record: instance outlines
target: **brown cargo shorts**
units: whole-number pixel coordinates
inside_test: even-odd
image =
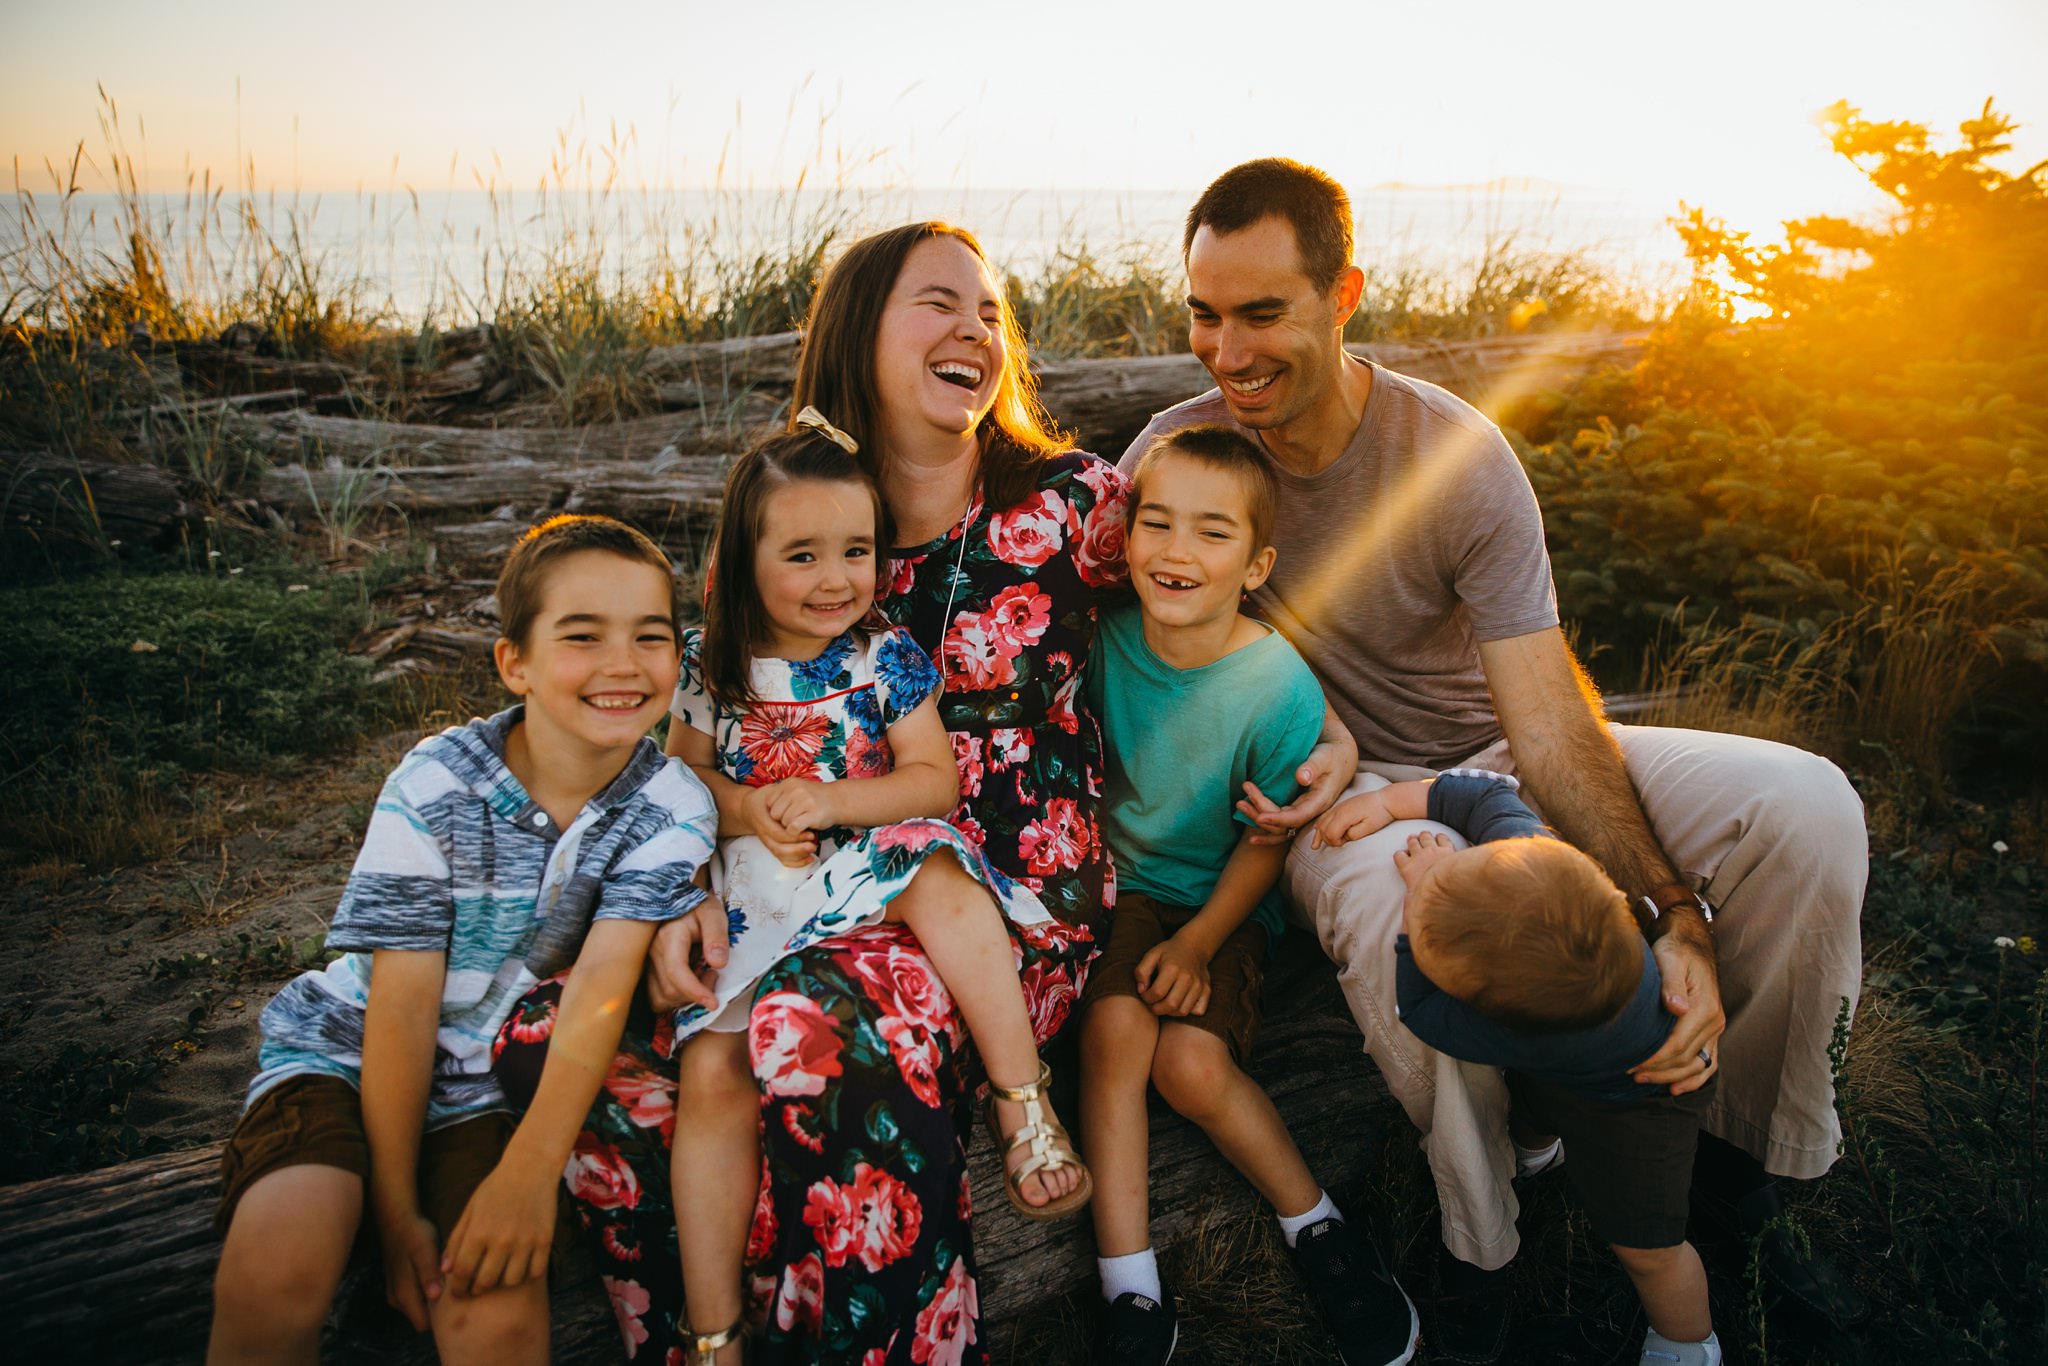
[[[243,1114],[222,1155],[223,1193],[215,1218],[216,1230],[224,1236],[242,1195],[261,1178],[286,1167],[308,1163],[340,1168],[368,1181],[370,1161],[359,1093],[354,1086],[334,1076],[310,1075],[287,1078],[262,1094]],[[445,1239],[452,1233],[471,1195],[496,1165],[516,1125],[510,1114],[487,1114],[422,1134],[418,1165],[421,1210]],[[363,1258],[375,1240],[359,1234],[354,1258]]]
[[[1208,964],[1211,992],[1207,1010],[1201,1015],[1159,1017],[1205,1030],[1223,1040],[1240,1070],[1246,1065],[1259,1026],[1268,934],[1249,917],[1223,944]],[[1161,902],[1143,893],[1119,892],[1108,944],[1090,967],[1083,1005],[1112,996],[1139,997],[1134,973],[1145,954],[1190,922],[1201,909]]]

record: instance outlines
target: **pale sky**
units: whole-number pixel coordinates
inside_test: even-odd
[[[260,186],[309,191],[474,188],[478,178],[525,191],[544,179],[561,135],[599,145],[616,129],[637,140],[620,178],[629,187],[787,184],[798,175],[884,185],[1190,190],[1245,157],[1281,153],[1322,165],[1355,190],[1387,181],[1442,185],[1511,177],[1688,199],[1743,224],[1858,203],[1861,181],[1827,152],[1810,116],[1835,99],[1949,131],[1990,97],[2023,123],[2020,166],[2048,155],[2048,4],[2038,0],[1954,0],[1940,7],[1883,0],[1723,0],[1716,4],[1366,0],[1242,4],[1049,0],[1009,7],[869,1],[548,5],[527,0],[357,0],[340,7],[239,0],[179,4],[156,0],[0,0],[0,143],[27,188],[48,189],[43,163],[101,149],[98,87],[110,94],[157,191],[179,190],[187,165],[232,178],[239,148]]]

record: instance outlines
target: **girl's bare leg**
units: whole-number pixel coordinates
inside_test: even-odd
[[[924,862],[907,888],[889,904],[888,919],[910,926],[959,1008],[992,1083],[1008,1087],[1028,1085],[1038,1077],[1039,1058],[1017,973],[1014,949],[993,896],[952,857],[935,855]],[[1079,1173],[1069,1166],[1035,1173],[1023,1182],[1020,1193],[1029,1205],[1047,1204],[1079,1188]],[[1007,1134],[1024,1122],[1023,1105],[997,1100],[998,1121]],[[1056,1120],[1048,1099],[1041,1102],[1048,1120]],[[1011,1167],[1024,1160],[1024,1153],[1012,1154]]]
[[[708,1334],[721,1331],[740,1318],[742,1265],[759,1183],[760,1144],[758,1130],[759,1094],[749,1065],[746,1034],[706,1031],[687,1040],[679,1055],[678,1118],[672,1152],[671,1186],[677,1221],[689,1331]],[[718,1362],[739,1363],[741,1346],[737,1340],[717,1353]]]

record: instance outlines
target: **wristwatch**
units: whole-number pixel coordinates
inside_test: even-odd
[[[1697,909],[1704,924],[1711,930],[1715,916],[1713,907],[1704,897],[1681,883],[1670,883],[1638,898],[1632,907],[1645,940],[1653,945],[1672,927],[1667,913],[1682,904]]]

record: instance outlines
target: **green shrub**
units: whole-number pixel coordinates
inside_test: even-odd
[[[136,838],[151,843],[165,804],[193,796],[182,776],[195,771],[251,767],[276,757],[317,753],[354,734],[370,700],[369,665],[345,654],[343,637],[366,619],[355,583],[282,568],[252,568],[239,577],[189,573],[107,574],[0,590],[0,606],[16,643],[9,661],[12,703],[0,716],[0,753],[6,789],[22,809],[42,815],[10,839],[105,866],[137,856]]]
[[[2048,734],[2037,701],[2048,685],[2048,170],[2000,170],[2008,123],[1991,112],[1965,123],[1956,149],[1934,152],[1921,125],[1868,123],[1846,105],[1829,111],[1834,145],[1892,197],[1894,213],[1875,227],[1824,219],[1789,223],[1784,246],[1755,246],[1694,210],[1679,226],[1696,269],[1693,299],[1656,333],[1638,366],[1604,373],[1525,422],[1525,459],[1546,515],[1562,610],[1624,660],[1636,657],[1679,617],[1749,627],[1784,644],[1832,638],[1839,670],[1877,741],[1904,746],[1915,765],[1936,773],[1950,717],[2003,743],[2039,744]],[[1942,718],[1931,739],[1912,712]]]

